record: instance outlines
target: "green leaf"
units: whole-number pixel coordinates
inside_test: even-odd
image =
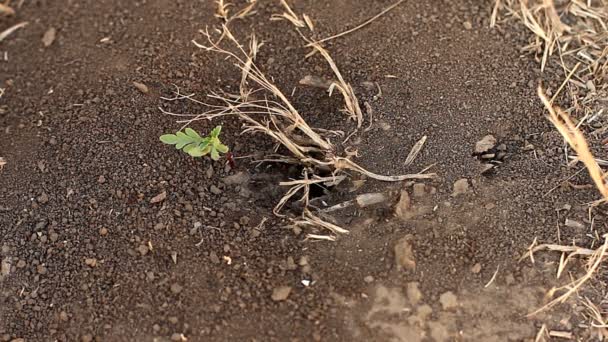
[[[161,135],[160,138],[161,142],[162,142],[166,144],[172,145],[176,144],[178,140],[176,135],[172,134],[163,134],[165,135]]]
[[[203,150],[199,147],[201,146],[196,146],[192,148],[191,148],[187,151],[186,151],[190,156],[195,157],[201,157],[204,155]]]
[[[190,137],[194,140],[199,141],[202,139],[198,133],[194,130],[188,127],[188,128],[185,129],[185,134]]]
[[[213,148],[212,147],[210,156],[212,160],[217,161],[220,157],[219,153],[218,153],[217,149]]]
[[[216,144],[215,145],[215,149],[221,153],[227,153],[229,150],[229,148],[225,145],[219,142]]]
[[[219,138],[219,136],[221,132],[222,127],[220,124],[213,129],[209,135],[210,137],[215,138]]]
[[[181,149],[186,145],[194,142],[193,139],[182,132],[177,132],[176,137],[177,135],[177,142],[176,147],[177,149]]]
[[[212,149],[212,146],[211,145],[207,145],[203,147],[202,150],[203,155],[205,155],[209,153]]]
[[[195,148],[198,148],[198,144],[194,143],[190,143],[192,144],[189,144],[185,146],[184,146],[182,150],[187,153],[190,153],[190,149],[191,150]]]

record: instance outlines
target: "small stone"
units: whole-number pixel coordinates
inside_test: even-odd
[[[100,175],[102,176],[99,176],[98,181],[99,184],[102,184],[106,182],[105,176],[104,175]]]
[[[108,229],[104,227],[99,230],[99,234],[102,236],[106,236],[108,233]]]
[[[19,260],[16,265],[17,268],[21,269],[25,267],[26,265],[26,261],[22,260]]]
[[[213,251],[211,251],[209,257],[211,262],[216,265],[220,263],[220,260],[217,254]]]
[[[568,227],[576,229],[583,229],[586,227],[581,223],[579,222],[574,220],[566,219],[565,221],[565,225]]]
[[[222,194],[222,190],[215,186],[216,185],[211,185],[210,188],[210,192],[215,195],[219,195]]]
[[[463,24],[464,28],[467,30],[471,30],[472,28],[472,23],[469,21],[465,21]]]
[[[467,193],[469,189],[469,184],[468,179],[465,178],[457,180],[454,184],[454,187],[452,195],[453,197]]]
[[[38,195],[37,201],[42,204],[46,204],[49,200],[49,198],[47,194],[46,193],[42,193],[39,197]]]
[[[150,271],[146,273],[146,277],[148,281],[153,281],[155,279],[155,275],[154,272]]]
[[[187,341],[187,339],[183,334],[177,333],[173,333],[171,336],[171,341],[178,342]]]
[[[133,84],[138,90],[144,94],[150,93],[149,92],[149,88],[145,84],[138,82],[133,82]]]
[[[422,294],[419,288],[419,283],[417,282],[411,282],[407,284],[406,290],[407,296],[409,300],[412,305],[417,305],[420,301],[422,298]]]
[[[482,268],[480,263],[476,263],[471,269],[471,271],[473,274],[477,274],[480,273],[481,269]]]
[[[447,310],[455,308],[458,306],[457,297],[451,291],[447,291],[449,292],[446,292],[441,295],[439,300],[444,310]]]
[[[287,299],[292,289],[290,286],[279,286],[274,289],[271,298],[274,301],[283,301]]]
[[[291,256],[287,258],[287,264],[286,266],[288,270],[295,270],[297,269],[297,265],[296,265],[294,260]]]
[[[496,138],[492,135],[487,135],[484,137],[475,144],[475,154],[483,154],[487,152],[495,147],[497,142]]]
[[[47,273],[47,268],[43,265],[38,265],[37,268],[37,273],[43,275]]]
[[[66,322],[68,321],[69,317],[67,313],[68,312],[62,311],[61,311],[59,315],[59,317],[61,321]]]
[[[85,260],[85,264],[91,268],[96,267],[97,263],[97,260],[94,258],[86,258]]]
[[[374,281],[374,277],[370,275],[369,275],[364,278],[364,282],[368,283],[368,284],[373,282]]]
[[[494,159],[496,156],[496,154],[492,153],[485,153],[487,154],[483,154],[479,157],[482,159],[487,159],[485,160]]]
[[[210,165],[208,169],[206,171],[206,178],[209,179],[213,177],[214,171],[213,167]]]
[[[170,289],[173,294],[178,294],[182,292],[183,288],[182,286],[176,283],[175,283],[171,285]]]
[[[411,270],[415,270],[416,264],[412,246],[410,242],[414,237],[410,234],[409,234],[399,240],[394,247],[395,258],[397,267],[399,269]]]
[[[168,318],[168,321],[173,324],[177,324],[178,322],[178,318],[174,316],[172,316]]]
[[[239,223],[243,226],[247,226],[250,222],[250,218],[248,216],[244,216],[239,219]]]
[[[59,236],[60,235],[55,232],[51,232],[49,235],[49,237],[52,242],[56,242],[58,240]]]
[[[416,197],[424,197],[426,193],[425,188],[425,184],[421,183],[415,183],[413,186],[413,196]]]
[[[161,328],[158,324],[154,324],[153,327],[153,331],[158,332],[159,332]]]
[[[90,334],[86,334],[82,336],[81,339],[82,342],[92,342],[93,340],[93,336]]]
[[[164,191],[154,197],[150,200],[150,203],[154,204],[157,203],[164,201],[166,199],[167,195],[166,191]]]
[[[47,29],[43,35],[42,40],[42,42],[45,47],[49,47],[55,40],[57,31],[56,30],[54,27],[51,27]]]
[[[480,171],[481,174],[487,174],[494,169],[495,166],[492,164],[487,163],[482,165]]]
[[[137,248],[137,249],[141,256],[143,256],[147,255],[149,251],[149,247],[145,245],[139,245]]]

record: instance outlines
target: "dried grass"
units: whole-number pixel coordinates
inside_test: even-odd
[[[604,0],[496,0],[491,19],[491,26],[499,25],[498,16],[502,12],[506,20],[515,19],[522,22],[531,32],[530,44],[522,51],[534,54],[540,64],[543,71],[550,65],[556,70],[562,70],[567,84],[560,87],[556,94],[564,88],[568,89],[567,98],[572,106],[565,111],[578,117],[587,117],[590,121],[598,119],[604,112],[605,103],[608,99],[608,42],[608,3]]]
[[[0,33],[0,42],[1,42],[8,37],[17,30],[26,26],[27,24],[28,26],[28,22],[23,22],[16,24],[1,32]]]
[[[14,15],[15,13],[14,9],[9,6],[6,4],[1,4],[0,2],[0,15]]]
[[[309,209],[309,195],[311,185],[333,186],[347,178],[353,171],[381,181],[394,182],[409,179],[426,179],[434,177],[434,174],[413,174],[394,176],[384,176],[369,171],[349,159],[357,153],[345,151],[345,156],[337,156],[337,149],[331,142],[330,138],[343,136],[343,132],[331,131],[310,127],[286,95],[256,66],[255,59],[261,44],[252,36],[247,50],[233,35],[224,23],[220,32],[220,38],[215,41],[208,30],[201,31],[206,40],[205,44],[192,41],[199,48],[222,55],[233,62],[241,71],[241,79],[238,94],[211,94],[207,96],[212,103],[196,100],[192,94],[186,95],[181,94],[178,89],[175,97],[164,99],[169,101],[188,100],[209,109],[201,114],[177,114],[161,109],[166,114],[180,117],[179,121],[186,126],[197,120],[210,120],[225,116],[235,116],[244,123],[243,133],[260,133],[270,138],[277,143],[276,152],[281,147],[288,151],[288,155],[273,155],[263,160],[276,162],[297,163],[303,167],[303,179],[279,183],[290,187],[273,210],[276,215],[281,216],[280,210],[297,194],[301,193],[300,201],[304,209],[300,218],[293,220],[293,225],[300,227],[315,227],[330,231],[331,235],[311,234],[308,238],[333,240],[333,235],[348,233],[348,231],[331,222],[330,217],[324,217],[322,213],[313,214]],[[351,86],[344,79],[335,63],[327,51],[317,44],[314,48],[326,59],[338,79],[330,88],[338,89],[344,97],[346,114],[358,122],[359,128],[363,120],[358,101]],[[219,46],[224,39],[230,42],[231,48]],[[287,10],[288,16],[293,13]],[[331,176],[317,176],[322,174]]]

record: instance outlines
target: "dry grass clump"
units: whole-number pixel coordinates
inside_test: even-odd
[[[556,66],[557,71],[561,69],[566,80],[564,85],[558,90],[553,89],[554,93],[552,100],[554,100],[562,89],[567,88],[567,96],[570,106],[565,112],[582,117],[589,123],[606,114],[604,108],[608,99],[608,2],[604,0],[496,0],[491,20],[491,26],[498,25],[498,17],[502,13],[506,19],[518,19],[533,33],[530,44],[522,49],[526,52],[533,53],[541,65],[541,70],[545,70],[548,65]]]
[[[252,34],[247,48],[237,40],[227,26],[223,24],[219,39],[214,39],[208,30],[202,31],[206,43],[193,42],[197,47],[227,57],[241,72],[241,80],[238,94],[217,93],[208,95],[209,102],[196,100],[192,95],[183,95],[178,92],[176,96],[166,100],[189,100],[208,108],[204,113],[191,115],[171,113],[163,110],[166,114],[180,116],[179,122],[187,125],[197,120],[209,120],[225,116],[235,116],[244,123],[243,133],[260,133],[270,138],[277,143],[274,154],[265,161],[299,164],[303,169],[302,179],[280,183],[290,188],[274,209],[275,214],[279,215],[283,206],[297,194],[302,194],[300,201],[304,208],[301,217],[293,220],[293,225],[301,227],[317,227],[330,232],[329,236],[310,234],[308,238],[335,239],[334,235],[347,233],[348,231],[330,222],[329,218],[313,213],[308,207],[310,188],[314,184],[330,187],[350,177],[351,173],[359,173],[371,178],[383,181],[400,181],[408,179],[425,179],[434,177],[434,174],[417,174],[394,176],[381,175],[368,171],[350,159],[353,154],[339,155],[338,150],[332,141],[345,135],[341,132],[311,127],[292,103],[287,95],[254,63],[261,44]],[[328,52],[316,43],[314,48],[330,65],[337,79],[332,85],[331,89],[338,89],[345,99],[345,112],[356,121],[359,128],[363,120],[357,99],[352,87],[346,82]],[[220,43],[224,39],[229,46]],[[288,152],[287,155],[278,154]]]

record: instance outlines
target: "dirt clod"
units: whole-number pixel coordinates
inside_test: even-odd
[[[271,298],[274,301],[282,301],[286,300],[289,296],[291,292],[292,288],[289,286],[280,286],[275,288],[274,288],[272,293]]]
[[[457,180],[455,183],[454,182],[452,196],[456,197],[457,196],[465,194],[469,191],[469,183],[468,179],[465,178]]]
[[[413,248],[411,242],[413,239],[413,235],[409,234],[404,237],[398,240],[394,247],[395,258],[396,264],[398,269],[402,269],[410,271],[415,270],[416,267],[416,263]]]
[[[86,258],[85,260],[85,264],[90,267],[93,268],[97,266],[97,260],[94,258]]]
[[[453,292],[449,291],[447,292],[446,292],[441,295],[439,300],[444,310],[449,310],[457,307],[458,305],[457,297],[455,296]]]
[[[483,154],[494,148],[496,146],[497,140],[493,135],[487,135],[482,138],[482,139],[477,142],[476,142],[474,150],[475,154]]]
[[[150,203],[154,204],[157,203],[164,201],[166,199],[167,195],[166,191],[164,191],[155,196],[150,200]]]
[[[415,215],[412,210],[412,205],[411,200],[409,194],[406,190],[402,190],[400,194],[400,198],[395,207],[395,215],[399,218],[405,220],[411,219]]]

